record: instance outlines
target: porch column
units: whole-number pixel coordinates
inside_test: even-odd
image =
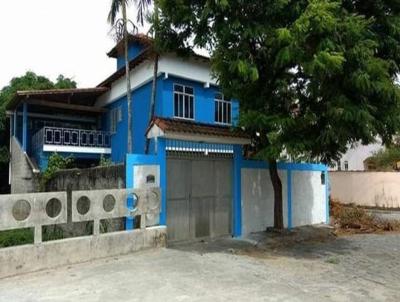
[[[28,119],[27,113],[28,105],[25,103],[23,103],[23,122],[22,145],[23,149],[26,153],[27,149],[27,137],[28,123],[27,119]]]
[[[233,229],[233,236],[238,237],[242,235],[242,217],[241,194],[241,170],[243,158],[242,151],[242,145],[234,145],[233,171],[233,223],[232,221]]]
[[[14,112],[13,117],[13,136],[15,137],[17,134],[17,108]]]

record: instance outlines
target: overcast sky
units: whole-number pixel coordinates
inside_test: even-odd
[[[88,87],[95,86],[115,71],[117,63],[105,54],[113,47],[114,41],[108,35],[110,27],[106,20],[111,0],[14,0],[8,1],[0,0],[0,89],[8,83],[12,77],[19,76],[30,70],[38,74],[46,76],[53,80],[60,74],[71,77],[77,82],[79,87]],[[135,19],[133,15],[133,7],[128,10],[131,19]]]

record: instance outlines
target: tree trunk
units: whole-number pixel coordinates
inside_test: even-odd
[[[156,53],[154,59],[153,75],[152,84],[151,99],[150,104],[149,119],[149,123],[151,122],[154,116],[155,112],[156,95],[157,85],[158,66],[159,58],[159,54],[158,54],[156,49],[154,49]],[[158,26],[158,5],[157,1],[154,1],[154,7],[155,19]],[[146,136],[145,153],[146,155],[149,151],[149,147],[150,141]],[[155,30],[154,34],[154,38],[156,41],[157,37],[157,30]],[[155,48],[155,45],[152,46]]]
[[[269,170],[274,192],[274,228],[280,230],[284,229],[283,218],[283,208],[282,183],[278,173],[277,165],[277,161],[275,159],[269,161],[270,166]]]
[[[126,9],[126,3],[125,1],[121,1],[122,5],[122,10],[124,26],[124,45],[125,67],[126,79],[127,97],[128,125],[128,129],[127,134],[128,132],[127,145],[127,152],[128,154],[132,153],[132,101],[131,88],[129,64],[128,55],[128,27],[127,29],[128,23]]]
[[[149,123],[150,123],[154,116],[155,110],[156,94],[157,84],[158,64],[159,56],[160,55],[156,54],[154,60],[153,76],[152,85],[151,99],[149,115]],[[149,152],[149,148],[150,140],[146,137],[145,153],[147,154]]]

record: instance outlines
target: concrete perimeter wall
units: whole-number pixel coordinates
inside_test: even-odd
[[[42,243],[38,245],[30,245],[6,248],[0,249],[0,279],[6,277],[29,272],[53,268],[60,266],[84,262],[107,257],[122,255],[145,249],[161,247],[166,247],[166,226],[158,226],[144,229],[139,229],[99,235],[100,236],[80,237]]]
[[[327,184],[328,179],[327,174],[326,167],[321,165],[301,164],[281,164],[279,171],[283,188],[283,211],[285,227],[289,228],[307,225],[327,223],[329,219],[328,212]],[[250,163],[252,166],[241,169],[241,192],[242,214],[242,231],[244,235],[252,232],[265,231],[267,227],[273,226],[274,222],[274,194],[267,164],[258,164]],[[323,184],[322,178],[325,178],[325,183]],[[321,174],[325,175],[321,178]]]
[[[74,190],[91,190],[114,189],[118,189],[125,188],[125,167],[122,163],[121,165],[114,165],[107,167],[98,167],[83,169],[73,169],[61,170],[57,172],[52,180],[50,180],[46,186],[46,191],[66,191],[67,189]]]
[[[161,192],[159,188],[154,188],[129,190],[121,189],[116,189],[81,191],[73,191],[71,199],[69,203],[66,192],[33,193],[25,194],[0,195],[0,231],[5,231],[29,228],[34,229],[34,244],[5,248],[0,248],[0,278],[28,272],[52,268],[59,266],[129,253],[146,248],[166,246],[166,226],[159,226]],[[72,225],[81,222],[92,222],[93,226],[89,236],[43,241],[43,227],[48,226]],[[107,219],[119,219],[123,217],[137,218],[141,229],[118,232],[102,232],[101,222]],[[131,206],[127,206],[127,200],[132,199]]]
[[[400,172],[394,172],[342,172],[330,172],[331,182],[331,197],[345,203],[353,203],[358,205],[374,207],[400,208]]]

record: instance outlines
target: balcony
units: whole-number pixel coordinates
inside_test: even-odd
[[[44,127],[33,135],[32,140],[32,150],[35,152],[42,151],[46,152],[71,153],[102,154],[111,154],[111,143],[110,132],[102,131],[66,128],[50,127]]]

